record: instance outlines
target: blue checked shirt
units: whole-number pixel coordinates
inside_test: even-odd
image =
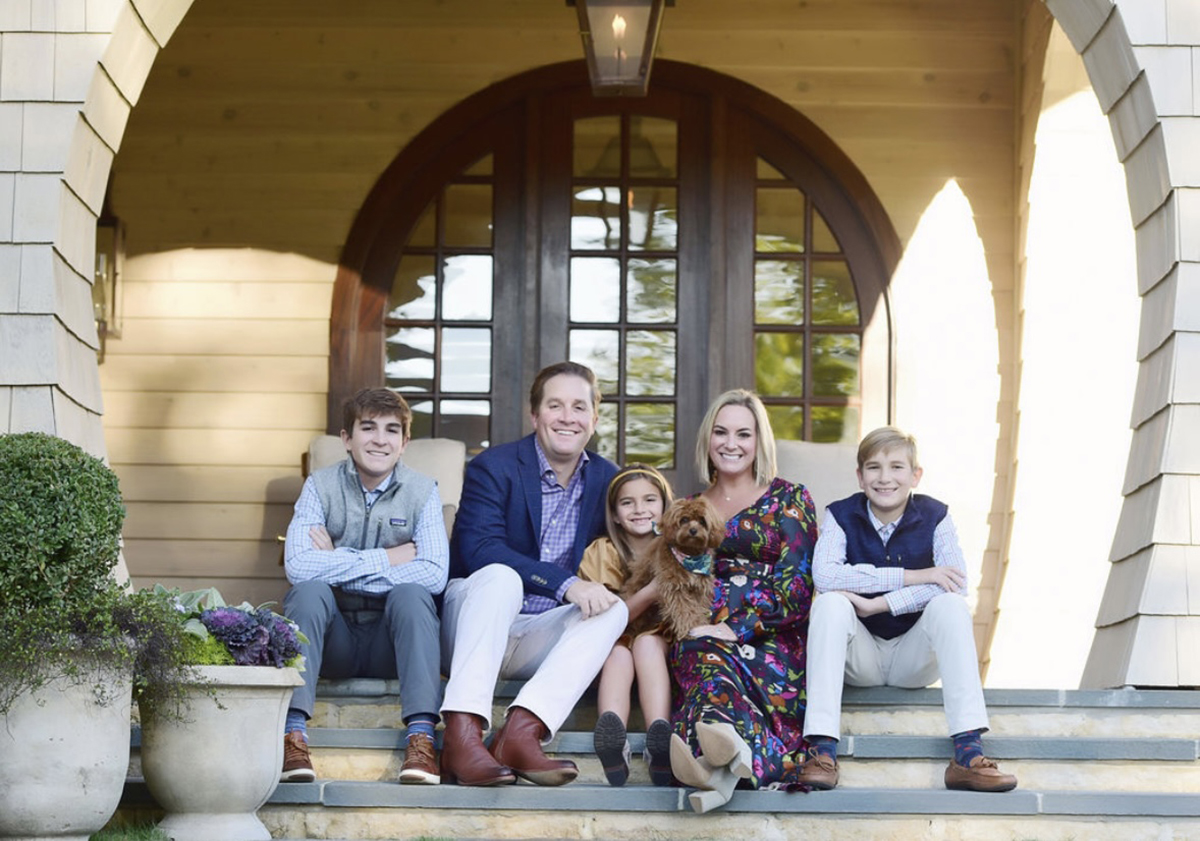
[[[391,566],[384,548],[364,550],[337,548],[332,551],[316,549],[309,534],[310,527],[325,525],[326,516],[311,476],[304,485],[287,532],[285,551],[285,568],[288,579],[293,584],[310,580],[318,580],[354,593],[367,594],[385,594],[399,583],[416,583],[436,595],[444,589],[448,575],[449,552],[439,492],[435,485],[418,517],[413,539],[418,555],[412,562]],[[368,510],[394,479],[390,475],[373,491],[362,490]]]
[[[586,450],[581,454],[579,462],[566,488],[560,485],[556,473],[549,463],[540,444],[535,437],[535,445],[540,471],[541,505],[541,529],[539,560],[570,570],[572,551],[580,519],[583,488],[583,472],[589,460]],[[567,590],[579,579],[573,575],[563,582],[554,599],[529,593],[524,598],[522,613],[542,613],[561,604]]]

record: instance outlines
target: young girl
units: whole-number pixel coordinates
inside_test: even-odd
[[[666,662],[667,645],[663,637],[653,632],[644,632],[633,638],[627,632],[613,648],[601,672],[598,696],[599,717],[594,733],[594,747],[610,785],[623,786],[629,774],[630,747],[626,730],[630,709],[630,696],[635,676],[644,719],[648,724],[644,754],[654,786],[670,786],[673,782],[670,766],[670,680]],[[607,494],[607,538],[599,538],[586,549],[578,573],[581,578],[601,583],[618,593],[630,573],[630,564],[644,553],[654,538],[655,526],[673,497],[665,478],[651,466],[635,463],[621,470],[610,483]],[[656,586],[653,582],[629,597],[627,604],[631,624],[658,601]]]

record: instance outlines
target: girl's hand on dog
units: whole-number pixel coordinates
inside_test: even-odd
[[[579,606],[585,619],[603,613],[620,601],[619,597],[610,591],[600,583],[579,580],[570,586],[564,596],[567,602]]]
[[[692,637],[712,637],[731,642],[737,642],[737,637],[734,631],[725,623],[719,623],[712,625],[702,625],[692,629],[688,635]]]

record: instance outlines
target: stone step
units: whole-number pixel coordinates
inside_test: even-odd
[[[326,782],[286,792],[290,802],[282,803],[279,793],[259,814],[276,838],[353,838],[374,839],[411,837],[518,839],[540,838],[675,839],[777,838],[802,840],[817,837],[871,841],[893,841],[897,838],[969,838],[980,841],[1055,837],[1105,841],[1109,839],[1197,837],[1200,827],[1195,797],[1184,794],[1142,794],[1019,790],[999,795],[934,790],[919,792],[901,789],[840,789],[812,794],[739,791],[723,810],[705,815],[691,814],[683,789],[623,789],[575,784],[557,790],[521,785],[498,789],[432,788],[422,789],[377,783]]]
[[[1004,769],[1031,786],[1069,790],[1102,789],[1175,792],[1200,790],[1200,741],[1194,739],[1097,737],[1093,738],[1061,737],[1050,738],[990,737],[985,741],[989,756],[1004,762]],[[853,736],[843,739],[840,754],[843,787],[940,788],[950,749],[946,738],[913,736]],[[310,737],[315,769],[323,779],[384,782],[396,780],[403,758],[404,731],[384,729],[311,729]],[[546,747],[548,753],[573,759],[580,768],[580,783],[605,784],[602,768],[593,752],[591,733],[562,732]],[[649,786],[648,770],[640,757],[645,735],[631,732],[630,741],[634,756],[628,786]]]
[[[1175,738],[1107,737],[1051,737],[1041,738],[990,736],[985,740],[988,754],[1029,785],[1070,790],[1110,788],[1128,791],[1200,791],[1200,740]],[[838,748],[843,786],[924,788],[940,786],[949,751],[949,741],[938,736],[846,736]],[[354,781],[395,781],[404,758],[405,730],[382,728],[358,729],[312,728],[309,733],[315,768],[322,779]],[[545,748],[549,754],[571,758],[580,766],[580,782],[604,784],[603,771],[593,752],[592,734],[570,731],[558,734]],[[647,768],[641,758],[645,734],[631,733],[629,737],[633,756],[628,786],[649,785]],[[136,754],[130,772],[133,777],[141,774]],[[135,729],[132,745],[137,748],[141,739]]]
[[[988,754],[998,759],[1111,760],[1192,761],[1200,759],[1200,740],[1183,738],[1105,737],[1012,737],[992,735],[985,737]],[[885,735],[846,736],[839,745],[839,756],[867,759],[919,758],[945,759],[951,743],[945,737]],[[341,729],[309,728],[309,741],[313,749],[401,750],[405,744],[406,734],[403,729]],[[592,733],[565,730],[547,744],[547,752],[573,755],[592,753]],[[635,756],[644,749],[644,733],[632,732],[627,736]],[[436,741],[440,749],[442,731],[438,729]]]
[[[1175,791],[1200,789],[1200,694],[1183,691],[1133,691],[986,690],[993,730],[985,739],[985,750],[1029,786],[1064,790]],[[847,688],[843,737],[839,746],[844,785],[856,787],[938,788],[949,751],[939,689]],[[320,684],[326,716],[314,718],[309,733],[317,772],[324,779],[370,782],[394,780],[402,762],[405,733],[395,701],[396,681],[358,679]],[[594,696],[586,697],[567,726],[548,747],[548,752],[571,757],[580,766],[581,782],[604,784],[603,772],[593,753],[590,724],[595,718]],[[630,780],[632,786],[648,785],[648,774],[640,756],[644,738],[635,719],[629,736],[634,754]],[[505,680],[497,689],[501,709],[519,690],[520,683]],[[379,721],[362,726],[328,726],[334,721]],[[136,777],[141,770],[135,751],[130,773]]]
[[[892,815],[916,814],[943,815],[1075,815],[1185,817],[1200,819],[1200,807],[1194,794],[1037,790],[1022,787],[1002,794],[951,791],[941,788],[917,792],[898,788],[857,789],[840,787],[831,791],[805,793],[799,792],[738,790],[723,811],[771,813],[839,813]],[[404,786],[388,783],[329,780],[280,786],[269,801],[270,806],[322,806],[344,808],[414,808],[436,810],[520,811],[524,810],[667,813],[692,811],[687,803],[688,788],[622,787],[577,783],[554,789],[522,783],[494,788],[474,788],[458,786]]]
[[[591,731],[596,716],[594,695],[586,696],[547,751],[574,759],[581,767],[581,780],[556,790],[521,784],[494,789],[447,786],[400,786],[393,783],[403,759],[404,728],[400,725],[396,682],[356,680],[321,685],[320,711],[309,730],[319,780],[313,784],[281,784],[259,814],[276,838],[315,839],[449,838],[474,839],[706,839],[749,838],[893,841],[897,838],[1060,839],[1200,838],[1200,692],[1128,690],[1108,691],[986,690],[993,731],[984,738],[987,752],[1021,780],[1018,790],[1000,795],[945,791],[942,778],[949,750],[940,690],[846,689],[841,755],[842,783],[834,792],[799,793],[739,791],[722,811],[695,816],[687,804],[687,789],[652,787],[639,756],[644,737],[636,722],[629,736],[635,756],[629,785],[609,787],[592,752]],[[152,814],[155,808],[138,780],[130,780],[121,812]],[[521,684],[503,681],[497,692],[497,720]]]
[[[993,735],[1042,737],[1051,736],[1169,737],[1179,736],[1200,738],[1200,693],[1183,690],[1062,690],[990,689],[984,690]],[[844,698],[842,724],[846,735],[946,735],[941,689],[902,689],[890,687],[846,688]],[[357,728],[402,727],[397,682],[371,679],[354,679],[335,682],[320,682],[312,726]],[[565,730],[592,731],[596,717],[594,692],[588,692],[564,725]],[[493,721],[502,721],[505,708],[520,689],[519,681],[501,681],[497,687]],[[630,719],[631,732],[644,726],[636,710]]]
[[[328,780],[309,784],[281,785],[258,814],[275,839],[375,839],[420,838],[490,839],[658,839],[662,841],[741,838],[808,839],[815,837],[861,841],[894,841],[898,838],[970,838],[974,841],[1046,838],[1103,841],[1200,837],[1200,807],[1193,793],[1141,793],[1020,788],[1000,795],[929,789],[839,787],[832,791],[807,793],[739,790],[723,809],[703,815],[691,813],[685,788],[615,787],[577,783],[550,789],[523,784],[491,789],[409,786],[384,783]],[[154,814],[143,783],[130,781],[122,807],[126,813]]]

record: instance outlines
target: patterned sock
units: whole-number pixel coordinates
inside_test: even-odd
[[[981,742],[982,730],[976,729],[953,735],[954,753],[954,760],[959,766],[968,767],[973,759],[984,755]]]
[[[436,721],[436,717],[430,714],[417,714],[405,720],[407,731],[406,746],[408,740],[415,734],[424,734],[433,740]]]
[[[814,751],[831,759],[836,761],[838,740],[832,737],[816,735],[809,735],[807,740],[810,750]]]
[[[288,708],[285,724],[285,733],[300,732],[305,743],[308,743],[307,726],[307,715],[302,711],[295,708]]]

